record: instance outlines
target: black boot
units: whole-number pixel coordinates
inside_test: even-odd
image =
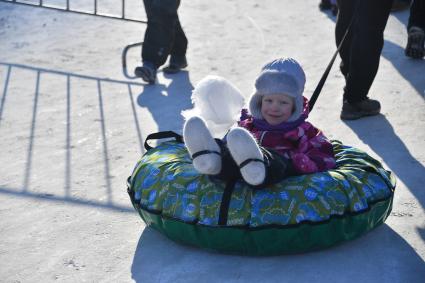
[[[407,45],[405,49],[405,55],[412,58],[416,59],[420,59],[424,57],[425,55],[425,50],[424,46],[425,38],[425,31],[419,27],[413,26],[409,29],[408,34],[408,41]]]
[[[169,74],[173,74],[178,72],[182,69],[186,68],[188,64],[187,63],[186,56],[171,56],[170,59],[169,65],[163,68],[163,72]]]
[[[144,62],[142,66],[140,67],[136,67],[134,72],[136,77],[139,77],[143,79],[144,81],[150,83],[148,84],[153,84],[155,83],[157,70],[153,64],[149,62]]]
[[[373,116],[379,114],[380,112],[381,107],[379,101],[367,98],[358,102],[350,103],[348,101],[344,101],[343,104],[342,111],[340,117],[343,120],[353,120],[368,116]]]

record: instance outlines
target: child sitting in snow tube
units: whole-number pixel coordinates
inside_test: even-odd
[[[364,152],[335,141],[329,142],[322,132],[306,121],[308,114],[307,100],[302,96],[306,76],[294,59],[277,59],[266,65],[262,70],[255,84],[255,92],[249,102],[250,116],[244,111],[240,119],[240,110],[244,104],[244,98],[237,89],[223,78],[209,76],[196,85],[192,95],[194,108],[182,113],[187,120],[183,130],[185,145],[181,136],[170,132],[153,134],[146,138],[162,138],[168,135],[175,137],[177,141],[167,141],[151,149],[145,141],[145,146],[148,150],[137,164],[128,181],[128,191],[133,205],[147,225],[156,229],[171,239],[179,242],[222,252],[255,255],[272,255],[303,252],[325,248],[360,236],[382,224],[391,212],[395,181],[394,176],[377,161]]]
[[[185,123],[183,133],[186,146],[192,157],[195,169],[202,174],[213,175],[224,180],[241,177],[249,184],[260,188],[281,181],[284,177],[325,171],[335,167],[335,159],[331,143],[322,133],[310,123],[305,121],[308,116],[308,102],[303,96],[305,81],[305,75],[300,65],[293,59],[276,59],[265,65],[255,83],[255,91],[250,100],[249,104],[250,116],[244,111],[237,127],[232,127],[225,138],[225,142],[214,139],[203,119],[199,116],[193,116]],[[206,78],[201,84],[202,88],[218,90],[222,88],[232,89],[236,92],[236,88],[222,78]]]

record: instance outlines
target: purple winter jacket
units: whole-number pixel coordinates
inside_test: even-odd
[[[304,121],[308,116],[308,101],[304,97],[304,108],[300,118],[292,122],[285,122],[275,126],[270,125],[264,119],[257,119],[247,114],[247,110],[243,108],[239,126],[243,127],[252,133],[261,146],[274,149],[285,157],[290,159],[296,172],[302,174],[314,173],[328,170],[335,167],[335,158],[332,146],[330,142],[319,129],[315,128],[311,123]]]

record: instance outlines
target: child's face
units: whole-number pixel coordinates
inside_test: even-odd
[[[288,120],[291,115],[292,115],[294,107],[294,102],[293,98],[283,94],[274,94],[272,95],[263,96],[262,100],[261,109],[261,113],[264,119],[271,125],[277,125]]]

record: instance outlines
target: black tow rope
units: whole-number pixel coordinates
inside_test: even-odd
[[[352,25],[356,17],[358,8],[360,1],[358,1],[356,5],[355,10],[353,13],[353,15],[349,25],[346,30],[344,35],[340,43],[332,57],[324,73],[321,78],[312,95],[309,101],[309,111],[313,111],[312,110],[317,99],[323,87],[331,69],[338,54],[347,36],[351,30]]]

